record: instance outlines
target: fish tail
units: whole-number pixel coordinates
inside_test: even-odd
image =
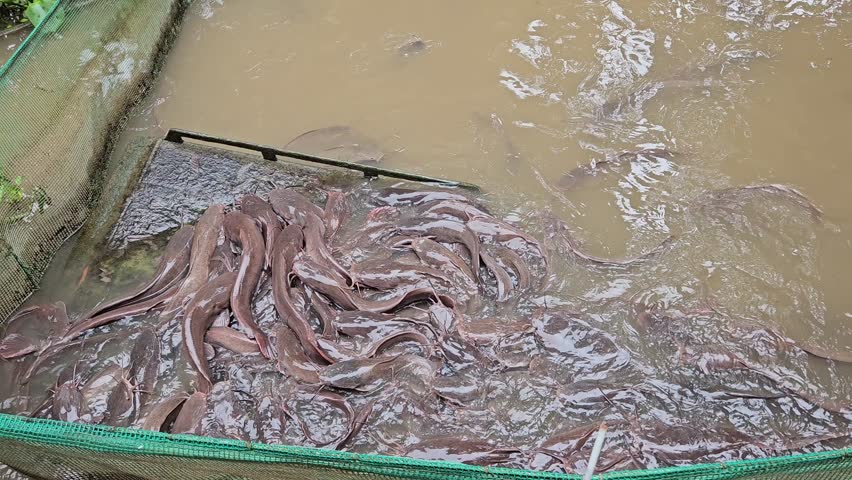
[[[258,329],[256,329],[253,333],[257,344],[262,355],[266,358],[270,359],[275,358],[267,335],[263,332]]]

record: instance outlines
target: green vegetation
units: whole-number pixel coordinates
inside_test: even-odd
[[[29,23],[36,25],[42,21],[50,10],[60,0],[0,0],[0,22],[6,26],[24,23]],[[54,31],[62,21],[64,17],[63,11],[58,11],[55,16],[53,24],[48,26]]]
[[[11,179],[0,173],[0,225],[10,225],[19,221],[28,222],[37,214],[42,212],[49,206],[51,202],[45,190],[41,187],[34,187],[30,193],[26,193],[23,188],[23,180],[21,176]]]

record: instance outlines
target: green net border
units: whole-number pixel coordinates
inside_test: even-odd
[[[133,457],[158,456],[226,461],[288,464],[292,466],[318,467],[362,474],[384,475],[400,478],[429,480],[448,479],[520,479],[577,480],[581,476],[495,467],[481,467],[441,461],[422,460],[373,454],[361,454],[323,449],[282,445],[270,445],[189,435],[179,435],[124,428],[81,424],[0,414],[0,437],[17,442],[76,449],[102,454],[114,454]],[[606,473],[594,476],[600,479],[664,479],[687,478],[710,479],[732,479],[746,476],[780,473],[786,476],[801,473],[852,472],[852,448],[832,451],[690,466]],[[0,451],[0,459],[6,455]]]
[[[65,1],[61,0],[57,0],[50,9],[43,19],[34,27],[8,60],[0,67],[0,78],[2,78],[6,72],[27,48],[33,38],[35,38],[53,16],[55,11],[59,9],[61,5],[64,5]]]

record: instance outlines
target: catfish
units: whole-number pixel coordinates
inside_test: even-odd
[[[177,293],[179,285],[175,284],[158,294],[146,300],[114,309],[93,317],[72,324],[63,337],[64,341],[72,340],[79,336],[87,330],[100,327],[124,318],[146,314],[157,307],[170,301]]]
[[[7,360],[21,357],[36,352],[41,353],[51,346],[66,330],[70,322],[63,302],[57,302],[53,304],[37,305],[23,309],[14,315],[6,322],[3,339],[0,343],[0,357]]]
[[[279,188],[270,192],[269,197],[269,202],[276,213],[284,219],[287,223],[305,227],[309,218],[314,217],[320,219],[323,217],[323,210],[318,207],[305,197],[294,190],[287,188]]]
[[[100,305],[88,313],[84,318],[91,318],[116,308],[146,300],[157,295],[180,279],[189,270],[191,250],[194,234],[194,226],[183,226],[172,235],[159,262],[158,268],[152,280],[133,293]]]
[[[419,191],[411,189],[393,187],[382,190],[376,197],[377,200],[388,206],[408,205],[420,205],[434,201],[445,200],[452,200],[462,202],[469,202],[470,200],[463,195],[447,190],[439,190]]]
[[[193,301],[189,306],[183,322],[182,332],[184,345],[191,366],[200,373],[199,390],[207,392],[212,385],[212,377],[207,360],[204,353],[204,335],[221,310],[226,309],[231,299],[237,277],[237,273],[226,273],[208,284],[200,290]]]
[[[472,271],[477,278],[480,267],[480,241],[471,229],[464,223],[446,219],[414,218],[400,223],[398,230],[402,235],[414,235],[424,237],[430,237],[438,241],[446,243],[459,243],[466,247],[469,253]]]
[[[336,191],[328,191],[326,203],[323,213],[323,222],[325,226],[325,240],[332,241],[338,232],[348,213],[348,207],[346,203],[346,197],[342,192]]]
[[[318,348],[315,334],[304,315],[296,309],[289,294],[289,279],[296,257],[301,254],[304,239],[301,228],[295,225],[291,225],[284,228],[278,238],[273,254],[272,289],[275,308],[280,318],[287,324],[298,340],[304,352],[314,361],[321,363],[327,363],[332,360]]]
[[[207,410],[207,394],[203,392],[195,392],[184,401],[180,410],[171,428],[171,433],[182,434],[190,434],[201,435],[201,422]]]
[[[256,342],[248,337],[244,334],[231,328],[225,327],[212,327],[207,330],[205,339],[207,343],[229,350],[235,353],[246,354],[250,354],[259,353],[259,349]]]
[[[297,336],[287,326],[281,325],[275,329],[275,336],[276,348],[278,352],[277,361],[278,370],[283,373],[292,377],[302,382],[310,384],[316,384],[320,383],[319,375],[320,367],[315,364],[307,357]]]
[[[246,215],[238,212],[231,212],[225,215],[224,226],[225,234],[228,239],[242,248],[242,256],[235,283],[231,294],[230,305],[240,325],[254,337],[262,354],[267,358],[271,358],[272,354],[266,334],[258,327],[253,318],[251,308],[251,301],[260,278],[261,272],[263,268],[265,248],[263,238],[253,220]]]
[[[196,224],[191,250],[191,254],[189,270],[180,287],[161,314],[161,321],[167,321],[179,310],[185,307],[188,302],[192,300],[201,287],[207,282],[210,269],[210,262],[217,244],[224,219],[224,205],[218,204],[213,204],[200,216]]]
[[[266,268],[271,268],[272,264],[272,251],[278,235],[281,231],[282,227],[281,223],[271,206],[271,205],[256,195],[248,194],[242,197],[240,201],[240,208],[242,212],[255,219],[260,225],[263,231],[266,249],[265,252],[265,262]]]

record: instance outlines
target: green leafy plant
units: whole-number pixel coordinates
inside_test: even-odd
[[[28,21],[34,25],[38,25],[47,15],[48,13],[59,0],[0,0],[0,4],[19,7],[23,9],[23,17],[21,22]],[[64,19],[64,11],[60,8],[56,13],[51,23],[47,26],[51,31],[55,31]]]
[[[13,181],[0,174],[0,204],[14,204],[20,201],[24,196],[22,189],[21,190],[22,177],[18,176]]]

